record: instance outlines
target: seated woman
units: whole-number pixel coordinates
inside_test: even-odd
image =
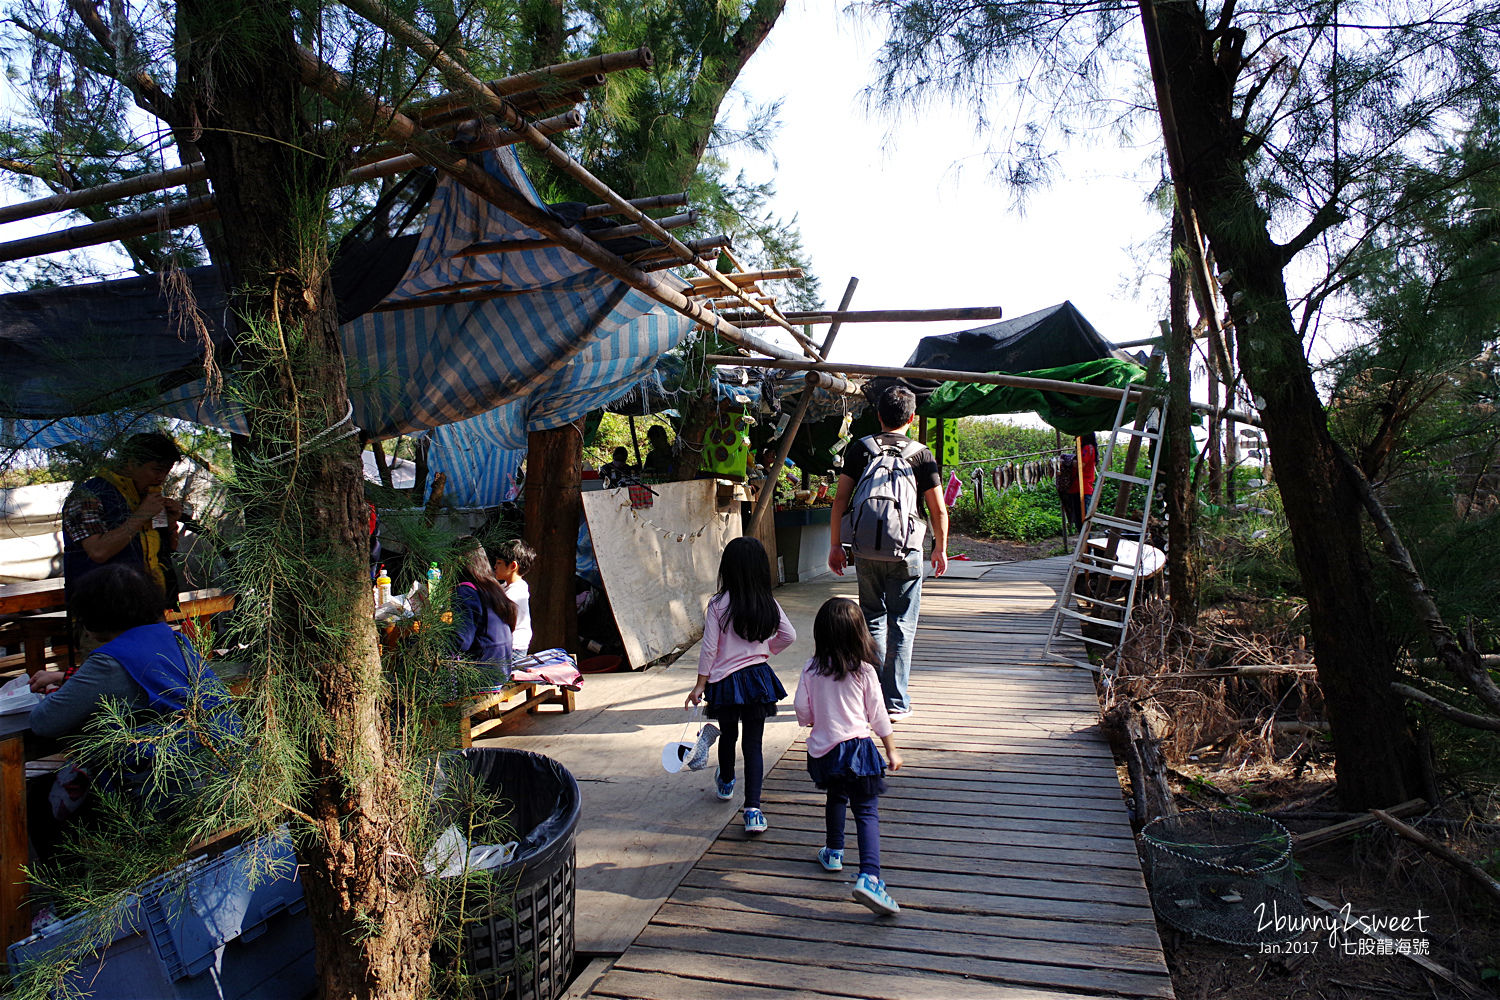
[[[458,539],[459,565],[453,601],[454,616],[453,650],[460,658],[475,662],[486,674],[488,680],[498,673],[491,683],[503,683],[508,676],[513,652],[513,630],[517,621],[517,607],[494,574],[489,557],[480,541],[471,535]]]
[[[136,785],[153,760],[177,749],[188,755],[222,737],[238,738],[242,730],[225,689],[188,640],[165,624],[161,589],[137,567],[114,564],[100,567],[77,583],[68,606],[73,618],[102,642],[71,676],[54,689],[29,714],[32,732],[51,739],[81,732],[113,702],[126,708],[143,739],[128,761],[117,755],[76,764],[59,773],[59,783],[74,782],[71,789],[55,788],[51,796],[53,818],[64,819],[80,806],[87,777],[110,784]],[[169,739],[175,728],[170,719],[189,708],[193,726]],[[33,688],[45,690],[62,679],[57,672],[41,672],[33,680]],[[174,760],[174,778],[190,772]]]

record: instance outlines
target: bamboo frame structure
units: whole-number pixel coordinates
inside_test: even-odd
[[[804,276],[803,268],[782,268],[757,271],[731,272],[726,275],[731,281],[742,287],[756,284],[764,280],[798,279]],[[716,289],[717,283],[702,277],[689,279],[694,291]]]
[[[784,314],[788,322],[803,325],[826,325],[836,323],[912,322],[961,321],[1002,318],[1002,308],[998,307],[960,307],[937,309],[847,311],[849,310],[792,312]],[[745,329],[766,325],[754,317],[744,314],[726,314],[726,318]]]
[[[496,95],[424,33],[397,15],[378,0],[341,0],[344,6],[359,14],[426,57],[452,82],[472,92],[476,108],[495,114],[510,128],[523,133],[528,143],[553,165],[617,208],[618,213],[644,227],[645,232],[667,244],[685,264],[691,263],[716,280],[728,291],[744,299],[754,313],[760,314],[798,339],[809,356],[821,359],[810,342],[788,322],[739,295],[739,289],[712,268],[701,265],[690,250],[643,212],[635,207],[535,129],[505,101]],[[401,116],[410,124],[410,117]]]
[[[643,211],[660,210],[687,206],[689,201],[687,191],[674,194],[659,195],[629,200],[631,204]],[[591,219],[615,214],[614,206],[606,203],[591,205],[585,209],[580,218]]]
[[[0,244],[0,262],[71,250],[181,228],[216,219],[218,212],[212,196],[203,196],[100,222],[85,224]],[[67,194],[81,196],[49,211],[59,211],[202,180],[207,171],[200,162],[191,165]],[[422,157],[408,153],[353,168],[340,179],[340,187],[361,183],[409,170],[424,164]],[[537,122],[537,128],[551,134],[580,126],[582,119],[576,111]],[[524,141],[515,132],[495,132],[492,137],[469,145],[467,152],[480,152]],[[10,207],[17,208],[68,198],[65,194]],[[36,211],[0,220],[11,221],[47,213]],[[106,188],[115,189],[102,198],[97,195]]]
[[[684,244],[701,259],[713,252],[713,259],[717,261],[718,251],[733,247],[733,237],[727,234],[720,234],[688,242]],[[646,249],[627,255],[622,259],[632,262],[656,261],[673,253],[671,249],[660,243]],[[643,264],[643,269],[656,269],[661,267],[682,266],[684,262],[674,259],[659,264],[653,264],[651,268],[645,268]]]
[[[478,163],[440,144],[424,141],[426,134],[415,121],[358,89],[343,75],[300,45],[293,50],[304,83],[330,99],[349,102],[394,141],[412,142],[414,153],[454,178],[471,191],[524,224],[557,239],[560,245],[615,277],[716,332],[730,342],[773,358],[787,358],[802,363],[805,359],[743,331],[647,273],[636,268],[576,230],[566,226],[485,172]],[[609,192],[623,204],[625,200]]]
[[[644,46],[637,49],[604,54],[544,67],[494,80],[482,85],[498,96],[511,96],[593,76],[601,76],[623,70],[652,67],[655,58],[650,48]],[[407,116],[420,120],[442,114],[470,103],[471,95],[462,91],[451,91],[413,104],[404,109]]]

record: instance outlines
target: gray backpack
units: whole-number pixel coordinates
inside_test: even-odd
[[[925,528],[918,515],[918,495],[911,457],[924,446],[908,438],[904,444],[883,446],[872,436],[860,440],[871,455],[853,490],[850,505],[844,519],[842,533],[856,558],[877,561],[903,561],[911,551],[921,549]]]

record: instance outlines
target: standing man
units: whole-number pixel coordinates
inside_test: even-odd
[[[115,458],[98,475],[75,486],[64,503],[62,514],[65,591],[69,596],[80,579],[103,565],[128,564],[140,570],[162,590],[167,607],[176,607],[179,587],[170,554],[177,548],[181,502],[161,496],[160,490],[181,454],[174,441],[163,432],[133,434],[118,447]]]
[[[882,433],[850,442],[844,452],[831,517],[830,569],[842,577],[847,562],[843,548],[844,519],[857,492],[868,507],[875,505],[864,499],[867,494],[893,492],[898,499],[903,494],[899,479],[909,474],[915,480],[915,492],[929,512],[933,536],[932,559],[935,577],[946,573],[948,516],[941,494],[939,467],[931,451],[905,435],[915,416],[915,393],[902,385],[892,385],[882,392],[875,406]],[[923,569],[922,530],[914,510],[899,515],[913,519],[912,547],[893,557],[888,553],[879,559],[864,557],[855,545],[854,563],[859,586],[859,599],[869,630],[883,656],[880,678],[887,709],[892,719],[904,718],[913,712],[907,691],[912,650],[919,613]],[[882,483],[861,483],[872,460],[880,464],[879,475],[894,485],[890,490]]]

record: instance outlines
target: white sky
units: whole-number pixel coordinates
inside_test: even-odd
[[[836,306],[851,275],[861,279],[851,309],[1001,306],[1008,319],[1070,299],[1108,341],[1123,342],[1156,336],[1165,290],[1165,261],[1146,251],[1147,279],[1134,291],[1142,266],[1134,257],[1165,224],[1145,203],[1155,148],[1121,149],[1107,136],[1072,149],[1051,188],[1030,196],[1024,215],[1016,213],[1004,184],[991,175],[972,121],[956,109],[929,108],[900,122],[887,141],[891,121],[865,110],[859,92],[874,79],[875,30],[838,13],[837,6],[812,0],[793,0],[738,82],[756,103],[782,98],[781,128],[772,144],[772,158],[734,149],[724,153],[753,180],[775,179],[777,215],[796,218],[828,306]],[[912,324],[844,324],[829,359],[891,365],[904,363],[920,337],[976,327],[993,320]]]

